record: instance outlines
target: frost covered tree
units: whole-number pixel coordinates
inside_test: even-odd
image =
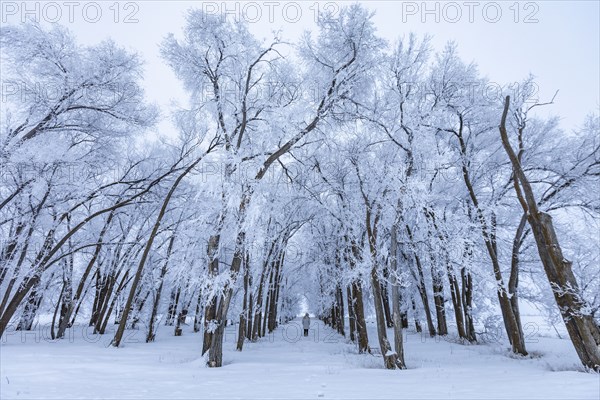
[[[166,330],[177,336],[197,332],[198,349],[210,367],[222,367],[225,331],[231,321],[237,322],[237,350],[270,334],[297,315],[303,302],[338,335],[350,339],[358,353],[378,354],[385,369],[405,369],[403,331],[410,328],[429,336],[457,335],[460,344],[485,340],[491,329],[499,327],[515,354],[528,354],[518,301],[525,299],[544,310],[553,321],[560,316],[585,367],[597,368],[600,275],[597,271],[600,249],[594,235],[600,225],[597,187],[599,174],[598,116],[592,116],[573,133],[561,130],[558,118],[538,118],[528,89],[534,78],[525,78],[514,96],[514,87],[500,84],[497,99],[485,91],[491,82],[460,58],[455,43],[435,52],[429,37],[405,36],[390,44],[377,35],[371,12],[358,4],[319,14],[317,30],[290,44],[279,31],[268,40],[258,40],[245,22],[212,13],[190,9],[184,27],[175,27],[159,46],[163,60],[183,83],[188,95],[182,104],[160,113],[173,119],[173,126],[157,133],[158,110],[143,99],[141,59],[111,41],[83,47],[60,25],[47,29],[32,22],[0,29],[5,97],[0,124],[0,335],[9,329],[32,330],[41,316],[50,315],[51,338],[63,338],[78,321],[102,336],[115,324],[114,346],[122,347],[127,330],[143,330],[146,342],[156,342]]]

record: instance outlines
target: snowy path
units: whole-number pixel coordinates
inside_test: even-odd
[[[387,371],[382,369],[380,356],[358,355],[354,346],[318,321],[314,321],[309,338],[301,337],[300,321],[296,319],[257,343],[247,343],[241,353],[235,351],[235,327],[230,328],[224,345],[226,366],[219,369],[205,368],[203,359],[198,356],[201,346],[201,335],[185,330],[183,337],[172,337],[170,327],[161,327],[156,344],[143,343],[143,332],[131,332],[123,349],[106,348],[111,336],[99,337],[90,335],[86,341],[82,330],[74,330],[71,338],[61,341],[50,341],[33,333],[15,333],[3,340],[0,349],[0,395],[1,399],[16,398],[221,398],[542,398],[579,398],[598,399],[600,392],[600,375],[576,372],[577,360],[569,342],[563,340],[542,338],[528,346],[541,357],[523,360],[508,358],[502,347],[489,345],[465,346],[442,340],[434,340],[415,333],[407,333],[405,349],[409,371]],[[369,337],[371,343],[377,342],[374,326],[370,324]]]

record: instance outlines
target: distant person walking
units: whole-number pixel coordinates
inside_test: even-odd
[[[302,323],[304,331],[304,336],[308,336],[309,329],[310,325],[310,318],[308,313],[306,313],[302,320]]]

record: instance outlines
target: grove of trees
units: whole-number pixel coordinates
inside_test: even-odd
[[[562,131],[558,118],[537,118],[537,107],[551,107],[555,99],[536,99],[533,76],[515,84],[497,84],[482,76],[476,65],[463,62],[454,43],[436,52],[428,38],[408,34],[389,44],[377,34],[370,11],[358,4],[319,17],[317,32],[306,33],[298,43],[288,43],[275,33],[270,41],[256,40],[245,23],[190,9],[182,35],[176,32],[159,44],[163,58],[184,85],[188,96],[185,107],[163,111],[144,100],[142,59],[111,41],[83,47],[66,28],[29,23],[3,26],[0,32],[4,94],[0,125],[0,336],[11,330],[31,330],[39,316],[48,316],[52,338],[61,339],[74,324],[88,324],[98,336],[114,331],[113,346],[121,346],[125,329],[144,329],[147,343],[155,340],[159,323],[172,326],[174,335],[181,335],[181,323],[193,323],[209,367],[221,367],[226,324],[239,323],[238,351],[297,315],[302,300],[325,322],[355,343],[359,352],[380,352],[385,369],[405,369],[402,331],[410,325],[428,335],[453,335],[463,344],[479,342],[500,329],[516,355],[527,356],[527,332],[522,323],[520,302],[536,304],[550,323],[563,323],[584,367],[600,369],[600,117],[592,114],[575,129]],[[175,132],[158,132],[159,118],[172,118]],[[366,320],[374,317],[378,338],[368,337]]]

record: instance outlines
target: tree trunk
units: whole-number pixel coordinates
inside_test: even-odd
[[[355,343],[356,337],[355,335],[356,331],[356,318],[354,310],[353,301],[353,297],[352,292],[351,285],[346,286],[347,296],[348,307],[349,321],[349,326],[350,340]]]
[[[437,331],[439,335],[447,335],[448,332],[445,311],[444,288],[441,277],[437,276],[433,280],[433,288],[434,304],[436,309]],[[434,273],[434,271],[431,272]]]
[[[267,288],[265,303],[264,311],[262,315],[261,336],[261,337],[266,335],[267,331],[267,325],[268,317],[270,306],[271,301],[272,301],[271,297],[271,293],[269,289]],[[271,274],[270,274],[272,277],[273,272],[271,269]]]
[[[16,330],[22,331],[26,331],[31,330],[35,316],[40,304],[42,299],[43,291],[39,291],[39,283],[34,286],[29,295],[22,314],[18,324]]]
[[[101,307],[100,301],[104,300],[102,298],[102,292],[105,287],[106,283],[101,274],[100,268],[97,268],[94,277],[96,281],[94,295],[94,299],[92,305],[92,310],[88,326],[95,326],[97,322],[98,318],[98,314]]]
[[[284,253],[282,253],[275,261],[273,270],[272,281],[270,285],[269,296],[270,298],[268,316],[268,332],[270,333],[274,331],[277,325],[277,318],[278,296],[280,279],[282,259],[283,259]]]
[[[337,308],[337,319],[336,323],[338,332],[341,335],[345,337],[345,332],[344,309],[344,302],[342,288],[338,283],[336,292]]]
[[[391,281],[392,283],[391,293],[392,297],[393,321],[394,333],[394,348],[397,358],[396,363],[398,369],[406,369],[403,346],[403,332],[402,319],[400,305],[400,297],[399,290],[400,284],[399,279],[398,256],[398,250],[397,231],[398,227],[394,225],[391,232],[390,258],[392,277]]]
[[[510,301],[514,316],[515,315],[519,331],[521,336],[524,336],[520,317],[519,302],[518,303],[519,295],[518,291],[519,275],[519,251],[525,237],[523,237],[527,220],[527,215],[523,214],[513,240],[513,244],[511,260],[511,269],[508,286],[508,290],[510,295]]]
[[[199,291],[196,304],[193,330],[195,334],[201,330],[201,325],[202,317],[201,313],[202,305],[202,291]]]
[[[263,292],[264,284],[268,270],[269,263],[268,258],[264,262],[259,283],[258,288],[256,299],[255,314],[252,329],[252,341],[256,341],[262,334],[261,330],[262,314]]]
[[[211,329],[215,322],[217,306],[217,296],[212,294],[207,303],[204,314],[204,330],[202,356],[209,350],[212,339],[213,333]],[[212,278],[216,277],[219,272],[219,264],[218,251],[220,239],[220,234],[210,236],[207,248],[207,252],[209,263],[209,273]]]
[[[472,312],[472,306],[473,288],[472,277],[469,271],[464,267],[461,269],[462,291],[462,301],[464,314],[465,328],[465,334],[467,339],[471,342],[477,342]]]
[[[538,251],[543,264],[555,297],[572,342],[583,365],[593,370],[600,371],[600,329],[592,317],[585,309],[589,307],[582,297],[577,281],[571,269],[571,262],[564,258],[549,214],[538,211],[536,215],[531,213],[528,219],[538,247]]]
[[[247,340],[252,340],[252,333],[254,312],[253,307],[254,307],[253,290],[253,279],[252,274],[250,271],[248,274],[248,306],[245,314],[247,319],[245,336]],[[246,256],[246,264],[249,270],[250,262],[249,258],[250,256],[247,251]]]
[[[242,311],[239,317],[239,325],[237,343],[236,349],[239,351],[242,351],[246,335],[247,312],[248,306],[249,282],[249,278],[250,274],[249,269],[249,265],[247,265],[247,256],[246,261],[243,266],[244,270],[243,299]]]
[[[387,282],[382,282],[381,290],[382,298],[382,303],[386,322],[386,326],[389,328],[393,327],[393,323],[391,311],[389,301],[389,295],[387,286]],[[384,276],[388,274],[384,273]],[[384,269],[387,271],[387,268]]]
[[[219,298],[219,302],[215,317],[217,328],[212,338],[209,352],[207,365],[210,367],[222,367],[222,345],[227,319],[227,315],[233,295],[233,291],[232,284],[227,284],[223,290],[223,294]],[[240,230],[236,238],[235,249],[230,269],[231,277],[231,282],[235,282],[243,261],[243,248],[245,241],[245,232]],[[246,204],[246,200],[242,200],[243,204]],[[240,223],[244,222],[241,219]]]
[[[279,263],[277,273],[276,286],[274,307],[273,320],[273,331],[277,328],[279,324],[279,315],[280,301],[279,301],[282,288],[283,264],[285,255],[285,251],[283,251]]]
[[[364,311],[362,290],[362,286],[360,281],[356,280],[352,283],[353,305],[353,309],[355,316],[356,326],[356,330],[358,338],[358,345],[359,353],[370,352],[368,337],[365,318]]]
[[[397,355],[392,349],[387,336],[385,320],[381,295],[381,284],[378,278],[376,269],[374,266],[371,272],[371,281],[373,292],[378,336],[380,348],[383,358],[385,368],[392,369],[401,368]]]

